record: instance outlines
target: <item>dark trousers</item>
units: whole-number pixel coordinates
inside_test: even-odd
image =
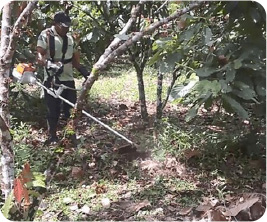
[[[61,103],[63,103],[63,111],[65,118],[69,118],[70,116],[70,110],[72,107],[66,103],[61,100],[50,95],[45,91],[45,101],[47,108],[47,118],[48,130],[49,136],[56,136],[56,134],[57,126],[60,114],[61,107]],[[64,89],[61,95],[63,97],[71,102],[75,104],[77,98],[77,94],[75,90],[68,89]],[[59,83],[72,88],[75,88],[75,82],[73,81],[61,81]],[[51,82],[50,84],[47,80],[44,84],[47,88],[51,88]]]

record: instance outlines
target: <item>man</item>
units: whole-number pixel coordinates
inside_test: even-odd
[[[54,15],[54,24],[52,27],[42,31],[38,38],[37,45],[37,63],[40,65],[45,67],[44,76],[44,85],[48,88],[54,87],[56,89],[60,83],[72,89],[64,89],[61,96],[73,103],[76,103],[77,95],[75,90],[75,84],[73,74],[73,67],[75,67],[86,79],[89,74],[85,67],[81,66],[79,54],[72,36],[68,33],[71,22],[70,16],[63,12],[59,12]],[[45,100],[48,112],[47,115],[48,133],[49,135],[46,144],[56,143],[58,139],[56,132],[57,130],[57,126],[60,114],[60,108],[61,100],[53,97],[45,91]],[[65,118],[69,118],[71,106],[63,102],[63,110]],[[58,67],[58,69],[49,69],[49,64],[54,66],[52,67]]]

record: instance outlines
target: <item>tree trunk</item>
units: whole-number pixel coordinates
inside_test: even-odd
[[[158,71],[157,80],[157,99],[156,116],[156,121],[161,119],[162,117],[163,110],[162,95],[163,75],[162,73]]]
[[[12,16],[12,6],[13,2],[6,3],[2,11],[1,41],[0,50],[0,143],[2,155],[1,157],[2,177],[2,190],[6,199],[9,194],[11,190],[13,185],[14,175],[14,160],[13,145],[11,136],[9,132],[10,125],[10,114],[8,105],[9,101],[9,85],[10,81],[9,74],[10,74],[11,62],[15,51],[15,47],[16,41],[20,33],[20,28],[25,21],[27,21],[27,17],[31,14],[36,5],[38,1],[34,0],[27,4],[27,6],[19,16],[15,23],[13,25],[13,29],[11,24]]]
[[[7,3],[3,8],[2,17],[1,37],[0,56],[1,60],[0,61],[0,130],[1,128],[0,141],[2,154],[1,158],[2,176],[2,191],[6,199],[9,194],[11,190],[13,185],[14,173],[14,155],[13,150],[12,139],[9,132],[10,116],[8,104],[9,98],[9,77],[10,67],[8,63],[3,58],[7,50],[10,41],[11,19],[11,3]]]
[[[138,70],[137,73],[138,86],[139,98],[141,112],[141,116],[144,121],[148,121],[148,116],[146,104],[145,91],[143,77],[143,70]]]
[[[145,92],[143,77],[143,73],[145,65],[147,61],[148,54],[143,50],[147,50],[143,48],[142,47],[143,52],[142,50],[141,62],[139,63],[138,64],[137,59],[131,51],[129,48],[128,51],[130,56],[130,60],[132,63],[136,71],[138,84],[138,89],[140,106],[141,116],[144,121],[148,121],[148,116],[146,103]]]

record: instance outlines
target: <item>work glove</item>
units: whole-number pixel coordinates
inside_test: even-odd
[[[80,66],[80,68],[78,70],[83,76],[86,80],[89,75],[90,74],[85,67],[86,66]]]

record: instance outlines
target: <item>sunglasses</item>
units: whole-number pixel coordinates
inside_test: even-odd
[[[64,23],[60,22],[59,25],[61,28],[69,28],[70,27],[70,23]]]

